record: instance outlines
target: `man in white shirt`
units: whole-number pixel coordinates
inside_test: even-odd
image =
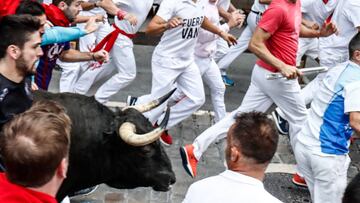
[[[224,202],[229,203],[280,203],[281,201],[274,197],[264,189],[263,182],[264,174],[267,167],[276,151],[278,139],[278,135],[276,129],[272,120],[268,118],[265,113],[255,112],[250,112],[237,115],[235,123],[231,127],[228,132],[225,154],[228,170],[218,175],[201,180],[192,184],[189,188],[183,203],[201,202],[212,203]]]
[[[271,0],[255,0],[251,8],[251,12],[247,15],[247,26],[246,26],[237,40],[237,44],[231,47],[225,46],[222,40],[218,40],[218,47],[217,51],[215,55],[215,60],[216,60],[221,71],[222,78],[225,85],[229,86],[233,86],[234,82],[227,76],[226,71],[232,62],[241,54],[248,48],[248,45],[258,23],[263,13],[266,9]]]
[[[167,128],[170,128],[185,119],[202,106],[205,101],[205,94],[199,69],[196,64],[194,58],[195,45],[198,38],[200,27],[220,36],[230,44],[236,43],[236,38],[212,24],[205,16],[203,6],[199,0],[163,0],[156,15],[151,21],[146,29],[146,33],[152,35],[158,35],[163,34],[159,43],[154,50],[152,58],[152,85],[151,94],[142,96],[138,98],[137,103],[142,104],[150,101],[169,92],[175,85],[187,96],[170,108],[171,112]],[[164,119],[163,111],[168,102],[166,102],[161,106],[145,114],[153,124]],[[166,145],[172,145],[172,138],[165,130],[160,140]]]
[[[350,60],[339,65],[330,70],[321,82],[316,95],[312,101],[307,120],[301,131],[297,135],[297,142],[294,150],[299,172],[304,176],[310,192],[313,202],[318,203],[336,203],[340,203],[346,186],[347,175],[347,171],[350,161],[348,154],[349,150],[349,141],[354,129],[358,134],[360,131],[360,104],[359,100],[360,96],[360,32],[350,41],[349,48]]]
[[[96,46],[95,50],[100,49],[104,46],[104,49],[109,51],[111,60],[99,68],[90,69],[83,73],[77,81],[74,88],[74,93],[85,94],[89,91],[92,84],[110,75],[115,70],[117,70],[115,74],[103,84],[99,88],[95,94],[95,99],[101,103],[106,103],[112,95],[116,94],[120,90],[130,84],[136,78],[136,69],[135,58],[133,52],[133,44],[132,39],[146,19],[147,15],[152,7],[153,0],[145,0],[139,3],[129,0],[116,0],[114,2],[118,9],[122,9],[116,12],[115,23],[110,27],[108,26],[100,30],[96,39],[102,39]],[[103,0],[97,4],[104,5],[110,0]]]

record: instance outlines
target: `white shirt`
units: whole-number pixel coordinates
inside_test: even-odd
[[[315,22],[320,26],[322,26],[324,22],[331,14],[333,12],[339,1],[340,0],[329,0],[326,4],[321,0],[301,0],[301,5],[302,17],[306,20],[310,21]]]
[[[195,48],[195,55],[199,57],[211,57],[215,52],[217,47],[217,43],[216,41],[219,37],[218,35],[210,32],[204,29],[200,28],[199,35]],[[205,0],[204,2],[203,0],[204,9],[206,16],[209,20],[211,22],[225,32],[229,32],[229,27],[227,23],[220,25],[219,19],[220,20],[218,9],[216,3],[211,3],[207,0]]]
[[[141,26],[144,22],[151,8],[152,8],[153,0],[141,0],[141,2],[139,2],[132,0],[113,0],[113,1],[116,5],[116,6],[129,13],[131,13],[135,15],[137,19],[137,25],[133,26],[127,21],[126,20],[122,20],[120,21],[116,16],[115,20],[115,24],[122,30],[129,34],[134,34],[139,30]]]
[[[222,173],[216,176],[210,177],[196,182],[191,185],[188,190],[185,198],[183,203],[218,203],[222,202],[227,203],[280,203],[281,201],[276,198],[269,193],[265,190],[263,184],[260,180],[247,176],[241,174],[230,170],[227,170]]]
[[[348,153],[348,140],[352,134],[352,130],[349,124],[349,112],[356,111],[360,111],[360,66],[350,61],[348,61],[333,68],[328,72],[320,84],[320,87],[311,104],[311,108],[309,109],[307,121],[297,136],[299,142],[300,142],[306,146],[313,152],[320,155],[342,155]]]
[[[205,16],[203,8],[204,7],[199,0],[195,3],[191,0],[163,0],[158,11],[156,15],[167,21],[176,16],[181,18],[184,24],[175,28],[169,29],[164,32],[159,43],[154,50],[154,54],[163,57],[169,57],[182,58],[188,62],[190,61],[185,59],[193,58],[194,55],[195,45],[198,38],[199,30]]]
[[[263,13],[267,8],[268,6],[268,4],[263,4],[258,1],[260,0],[255,0],[251,8],[252,11]]]
[[[337,27],[339,34],[337,35],[334,34],[328,37],[324,38],[320,38],[320,44],[319,46],[321,51],[331,54],[331,57],[336,58],[341,58],[343,62],[349,59],[348,46],[349,42],[355,35],[358,31],[357,27],[360,27],[360,0],[339,0],[338,4],[335,9],[331,20]]]

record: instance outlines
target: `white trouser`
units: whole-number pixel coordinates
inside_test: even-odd
[[[219,68],[220,68],[222,74],[225,74],[227,69],[234,60],[245,51],[246,51],[251,38],[256,27],[257,21],[256,23],[257,16],[254,12],[250,12],[247,19],[247,25],[237,40],[237,44],[230,47],[231,48],[228,47],[226,42],[221,38],[218,39],[218,45],[217,50],[215,54],[217,58]]]
[[[176,82],[176,87],[187,96],[170,108],[170,116],[167,128],[170,128],[188,117],[205,103],[205,97],[202,79],[198,68],[193,59],[182,66],[178,66],[174,69],[171,59],[158,56],[153,53],[152,62],[152,85],[151,94],[138,97],[137,104],[141,104],[160,97],[164,95],[174,88]],[[150,122],[155,123],[158,119],[160,123],[163,118],[163,111],[167,105],[167,101],[162,105],[143,115],[149,118]]]
[[[299,38],[298,43],[298,48],[296,60],[296,65],[300,67],[301,59],[304,55],[311,57],[313,59],[315,59],[319,57],[319,40],[316,38]]]
[[[62,70],[60,81],[59,86],[60,84],[60,92],[74,92],[74,88],[77,81],[82,73],[90,66],[94,63],[93,61],[85,62],[76,62],[68,63],[58,60],[58,64],[61,66]],[[96,32],[88,34],[84,36],[79,39],[79,50],[82,52],[90,52],[95,46],[97,33],[101,31],[99,30],[105,29],[109,26],[107,22],[106,24],[101,24]],[[83,28],[85,27],[85,23],[82,23],[77,25],[78,27]]]
[[[93,83],[109,75],[116,69],[117,73],[104,83],[96,92],[95,97],[100,103],[104,103],[108,101],[109,97],[117,93],[121,89],[125,87],[133,81],[136,76],[136,67],[135,60],[133,52],[133,45],[131,39],[124,36],[120,34],[110,52],[110,61],[107,63],[102,65],[102,67],[94,69],[90,68],[82,74],[76,84],[74,89],[76,93],[85,94],[87,93]],[[109,32],[102,32],[100,39],[106,36]]]
[[[195,56],[195,62],[199,69],[201,75],[204,82],[210,89],[211,100],[213,105],[215,116],[215,122],[217,122],[223,118],[226,114],[226,110],[224,102],[225,86],[221,78],[220,70],[215,62],[212,58],[208,58],[200,57]],[[169,103],[176,103],[185,97],[184,93],[178,90],[174,94],[169,100]]]
[[[201,156],[212,142],[225,137],[227,132],[231,125],[235,122],[234,117],[237,113],[242,112],[257,111],[266,112],[270,106],[274,103],[283,111],[285,117],[288,121],[290,125],[290,140],[292,147],[296,141],[295,135],[300,131],[303,124],[306,120],[306,110],[305,105],[300,93],[300,87],[297,80],[278,79],[276,80],[267,80],[265,76],[271,72],[257,65],[255,65],[252,73],[250,85],[240,106],[217,123],[206,130],[195,139],[194,143],[194,151],[195,157],[199,160]]]
[[[324,156],[313,153],[313,152],[300,142],[297,142],[295,148],[295,156],[299,172],[301,172],[305,179],[309,190],[311,195],[312,201],[315,203],[341,203],[342,199],[347,183],[347,171],[350,163],[350,159],[348,155],[344,155]]]

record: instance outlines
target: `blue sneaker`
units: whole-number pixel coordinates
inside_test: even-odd
[[[226,75],[222,75],[222,79],[225,85],[228,86],[234,86],[234,84],[235,84],[233,80],[231,79]]]
[[[288,135],[289,133],[289,125],[287,121],[283,118],[281,117],[277,111],[278,110],[276,110],[272,112],[272,116],[278,130],[280,134],[284,135]]]
[[[130,94],[127,98],[127,103],[126,101],[127,105],[128,106],[134,106],[136,103],[138,98],[136,97],[130,96]]]

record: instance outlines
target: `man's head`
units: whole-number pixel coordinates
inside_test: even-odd
[[[12,15],[3,17],[0,21],[0,60],[6,60],[9,66],[15,66],[16,71],[25,76],[30,73],[35,73],[36,69],[35,65],[39,58],[43,53],[41,47],[41,39],[39,31],[41,25],[38,19],[29,15]]]
[[[278,140],[278,134],[274,124],[272,120],[268,118],[265,113],[255,112],[251,112],[247,113],[243,113],[235,117],[236,121],[231,127],[229,131],[227,136],[226,159],[228,166],[229,170],[237,168],[240,165],[245,165],[249,168],[256,167],[260,166],[264,170],[273,157],[276,151]]]
[[[349,44],[349,55],[351,60],[360,65],[360,32],[353,37]]]
[[[68,19],[70,22],[74,22],[74,21],[76,17],[82,9],[81,4],[84,1],[80,0],[53,0],[53,4],[63,11],[65,15]]]
[[[33,0],[22,0],[16,10],[16,14],[20,15],[21,14],[28,14],[35,17],[39,19],[41,26],[39,32],[40,30],[41,35],[44,34],[45,28],[44,29],[46,22],[47,18],[46,17],[45,10],[42,5],[38,2]]]
[[[6,169],[6,175],[11,182],[26,187],[38,188],[53,180],[60,186],[62,180],[66,177],[67,165],[67,161],[70,144],[70,134],[71,122],[69,118],[62,107],[55,102],[51,101],[43,101],[35,104],[27,111],[14,117],[14,119],[4,126],[3,133],[1,137],[1,150]]]

